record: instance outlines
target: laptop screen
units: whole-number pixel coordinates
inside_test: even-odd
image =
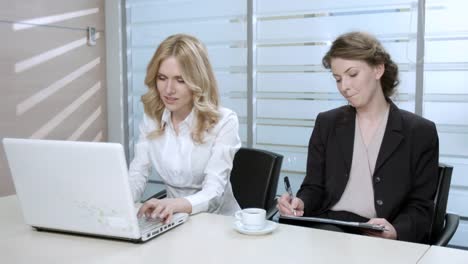
[[[32,226],[77,232],[129,238],[136,239],[141,236],[128,181],[127,166],[123,148],[120,144],[114,143],[80,142],[24,139],[7,139],[3,141],[14,184],[20,203],[26,223]]]

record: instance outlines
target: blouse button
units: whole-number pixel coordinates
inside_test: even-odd
[[[383,205],[383,201],[382,200],[378,200],[376,201],[377,205],[382,206]]]

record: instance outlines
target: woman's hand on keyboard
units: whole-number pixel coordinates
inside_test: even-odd
[[[153,198],[145,202],[140,208],[138,212],[138,217],[146,216],[145,217],[154,219],[158,217],[166,223],[170,223],[173,213],[181,212],[191,213],[192,209],[190,202],[184,198],[171,198],[157,199]]]

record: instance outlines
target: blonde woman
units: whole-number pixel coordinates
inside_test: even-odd
[[[140,125],[140,136],[135,148],[135,159],[130,163],[129,175],[134,201],[139,200],[145,188],[151,166],[160,175],[166,186],[167,198],[161,199],[151,199],[143,204],[137,215],[154,218],[158,217],[169,223],[173,213],[182,212],[193,214],[203,211],[227,215],[231,215],[240,208],[233,194],[229,177],[232,167],[234,155],[242,144],[238,134],[238,118],[234,112],[219,105],[218,88],[206,49],[200,41],[190,35],[178,34],[169,37],[159,45],[148,66],[145,81],[149,91],[141,97],[145,112]]]

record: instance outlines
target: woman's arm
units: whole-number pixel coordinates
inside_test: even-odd
[[[204,211],[209,211],[210,208],[215,208],[219,207],[223,195],[227,184],[228,184],[235,154],[242,144],[238,133],[239,127],[237,115],[233,112],[228,112],[226,117],[221,120],[219,124],[220,128],[215,137],[210,156],[205,169],[204,170],[205,178],[203,182],[202,189],[198,192],[192,195],[185,197],[190,203],[192,206],[192,213],[194,214]]]
[[[192,207],[188,200],[184,198],[170,198],[158,199],[152,198],[144,203],[140,208],[138,212],[138,217],[144,216],[148,218],[152,218],[153,219],[158,218],[162,219],[165,223],[169,223],[171,220],[174,213],[181,212],[190,214],[192,211]]]
[[[129,169],[129,181],[134,201],[137,202],[140,200],[142,195],[144,191],[148,180],[151,163],[148,151],[149,151],[148,142],[147,136],[151,128],[149,122],[148,117],[144,114],[139,126],[139,137],[138,141],[135,145],[134,152],[135,153],[134,158],[130,164]]]
[[[435,125],[431,121],[430,126],[422,126],[418,127],[414,134],[415,142],[412,147],[414,151],[412,155],[413,159],[412,163],[413,181],[412,188],[408,194],[407,202],[392,223],[396,230],[398,239],[406,241],[420,242],[424,241],[425,236],[429,234],[433,218],[433,211],[434,205],[433,201],[435,192],[437,187],[438,171],[439,142]]]
[[[303,182],[296,196],[304,202],[304,215],[311,215],[320,208],[325,193],[324,178],[325,159],[326,159],[325,155],[326,143],[324,143],[322,135],[322,114],[319,114],[316,119],[313,131],[309,142],[307,162],[307,171]]]

